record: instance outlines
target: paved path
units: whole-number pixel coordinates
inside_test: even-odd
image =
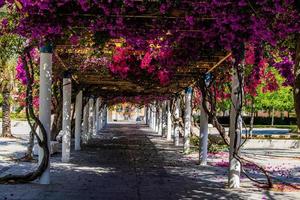
[[[93,139],[90,144],[84,146],[82,151],[78,152],[72,152],[72,158],[70,164],[60,163],[60,155],[57,155],[52,158],[51,177],[51,185],[28,184],[20,185],[0,185],[0,200],[4,199],[45,200],[51,199],[78,200],[93,199],[97,200],[114,199],[126,199],[130,200],[149,199],[153,200],[164,199],[206,199],[210,200],[221,199],[251,199],[255,200],[266,199],[278,199],[291,200],[300,199],[300,193],[275,193],[263,191],[256,189],[246,182],[244,183],[242,188],[238,190],[224,190],[226,182],[226,172],[224,169],[215,167],[201,167],[195,164],[195,160],[188,159],[180,153],[181,148],[175,148],[172,144],[157,136],[143,125],[138,125],[112,124]]]

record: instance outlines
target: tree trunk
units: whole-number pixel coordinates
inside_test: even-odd
[[[6,88],[5,87],[2,93],[3,97],[2,112],[2,137],[13,137],[12,133],[11,132],[11,122],[10,111],[11,107],[10,102],[10,91]]]
[[[272,110],[272,114],[271,125],[273,128],[274,124],[274,120],[275,110],[273,106]]]
[[[32,156],[33,149],[34,145],[34,132],[32,129],[30,132],[28,145],[27,150],[27,156],[31,158]],[[36,131],[37,128],[37,123],[33,123],[35,124],[33,126]]]
[[[60,80],[54,85],[53,92],[54,101],[52,103],[54,108],[52,111],[53,116],[54,114],[53,121],[53,122],[51,126],[51,137],[50,135],[51,141],[56,140],[56,136],[58,135],[62,128],[62,110],[63,104],[62,93],[62,89],[63,85],[61,80]]]
[[[254,102],[254,98],[255,97],[251,96],[251,117],[250,122],[250,126],[249,133],[251,138],[252,136],[252,135],[254,124],[254,105],[255,107]]]
[[[298,131],[299,129],[300,131],[300,37],[298,34],[296,42],[296,55],[295,60],[294,73],[295,77],[294,90],[294,103],[297,120]]]
[[[55,140],[56,137],[60,131],[62,127],[62,105],[61,103],[57,105],[57,108],[59,109],[55,109],[54,117],[51,129],[51,139],[52,141]]]

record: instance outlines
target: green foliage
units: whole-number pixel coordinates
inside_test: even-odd
[[[217,108],[217,112],[225,112],[225,111],[230,109],[231,104],[231,100],[229,99],[223,99],[223,100],[217,103],[217,107],[215,108]]]
[[[209,137],[208,144],[208,152],[210,153],[214,153],[228,151],[228,147],[227,145],[223,143],[222,139],[218,135],[217,137],[213,136],[215,137]],[[200,140],[198,136],[193,135],[190,139],[191,144],[196,147],[199,147]]]
[[[220,152],[229,151],[229,147],[228,146],[223,144],[219,144],[211,143],[208,148],[208,152],[211,153],[216,153]]]
[[[278,87],[280,88],[276,91],[264,93],[260,92],[255,98],[255,106],[256,110],[270,110],[274,108],[277,111],[286,111],[290,112],[294,110],[293,95],[292,88],[290,87]]]
[[[292,135],[291,134],[290,139],[295,139],[299,140],[300,139],[300,135]]]
[[[0,80],[1,91],[5,90],[9,90],[9,91],[13,89],[13,87],[15,76],[15,68],[17,60],[17,56],[20,51],[22,48],[24,43],[24,39],[14,34],[8,33],[3,33],[5,34],[0,35],[0,71],[1,75]],[[15,22],[13,18],[7,18],[7,14],[4,9],[0,10],[1,15],[0,16],[0,23],[4,17],[8,25],[8,27],[12,26],[16,23]]]
[[[21,47],[22,43],[22,40],[18,36],[11,34],[7,34],[0,36],[0,50],[1,48],[0,55],[0,61],[2,64],[7,62],[9,60],[14,57],[16,57],[16,55],[19,51]]]
[[[192,145],[192,146],[199,147],[199,137],[195,135],[192,135],[190,139],[190,141]]]
[[[270,111],[274,108],[275,111],[285,111],[292,112],[294,109],[293,92],[293,88],[289,86],[283,86],[284,78],[279,74],[277,70],[271,67],[268,69],[271,70],[275,75],[275,77],[278,83],[279,87],[277,90],[270,92],[263,92],[264,83],[261,84],[257,89],[257,91],[258,95],[254,97],[254,112],[257,111],[265,110]],[[245,111],[251,112],[251,104],[252,103],[248,103],[245,107]],[[251,96],[246,94],[245,97],[247,99],[251,102]]]
[[[26,121],[27,120],[26,115],[26,113],[24,112],[15,112],[11,113],[10,118],[11,116],[11,120],[12,119],[21,121],[19,120],[23,121]],[[2,119],[2,111],[0,111],[0,119]]]

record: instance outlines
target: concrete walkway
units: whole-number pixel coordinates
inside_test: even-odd
[[[226,169],[211,166],[203,167],[196,165],[195,160],[189,159],[181,154],[181,147],[176,148],[164,139],[159,137],[148,128],[143,125],[125,124],[111,124],[94,138],[88,145],[84,146],[82,151],[78,152],[72,152],[72,158],[70,164],[60,163],[60,155],[53,156],[51,163],[51,185],[40,185],[35,183],[19,185],[0,185],[0,200],[5,199],[48,200],[47,199],[81,200],[90,199],[100,200],[111,199],[126,199],[130,200],[141,199],[151,199],[155,200],[162,199],[206,199],[210,200],[221,199],[251,199],[255,200],[266,199],[278,199],[291,200],[300,199],[300,193],[277,193],[265,191],[255,188],[249,182],[244,181],[240,190],[230,190],[224,189],[227,181]]]

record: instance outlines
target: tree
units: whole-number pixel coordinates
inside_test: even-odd
[[[262,93],[264,92],[259,92],[257,97],[255,97],[255,101],[256,109],[261,110],[267,110],[272,113],[272,124],[273,126],[274,112],[277,111],[281,111],[281,112],[285,111],[290,112],[294,110],[293,99],[293,94],[292,89],[290,86],[284,87],[286,86],[280,86],[278,90],[270,92]]]
[[[14,75],[14,62],[15,61],[11,60],[7,62],[6,63],[2,62],[0,70],[1,74],[2,74],[0,80],[1,86],[0,90],[1,90],[3,100],[2,103],[2,137],[12,137],[11,130],[10,109],[11,111],[11,91],[13,88],[14,83],[13,79]]]
[[[12,137],[11,130],[11,126],[10,113],[11,107],[10,103],[11,95],[11,91],[13,88],[15,72],[16,58],[16,54],[21,44],[21,42],[20,38],[15,35],[10,34],[6,34],[1,36],[0,37],[0,70],[1,74],[0,81],[0,92],[1,90],[3,100],[2,105],[3,118],[2,129],[2,137]]]
[[[297,45],[296,52],[295,60],[294,73],[295,77],[294,92],[294,102],[295,110],[297,117],[297,121],[298,131],[300,128],[300,37],[298,34],[296,41],[296,47]],[[299,9],[300,11],[300,7],[299,5]]]

